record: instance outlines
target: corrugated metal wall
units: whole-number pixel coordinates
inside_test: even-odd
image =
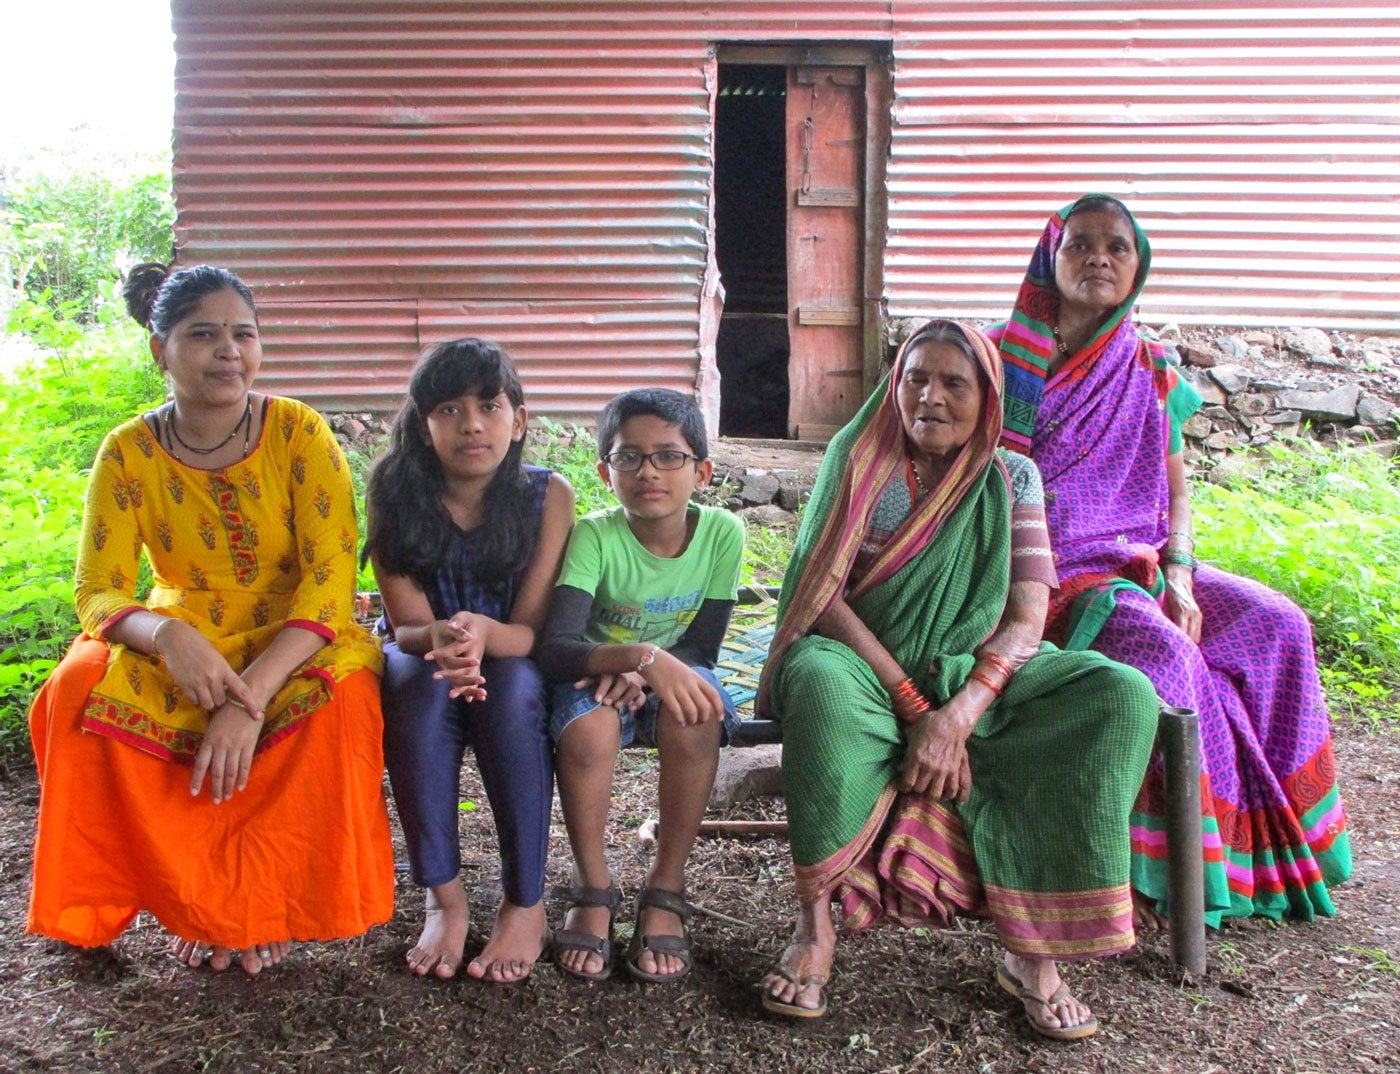
[[[711,171],[710,97],[704,74],[714,41],[890,39],[889,3],[865,0],[795,0],[791,2],[370,2],[308,3],[175,0],[177,236],[181,260],[223,263],[243,273],[260,296],[268,355],[260,381],[270,390],[297,394],[325,408],[396,406],[419,347],[453,335],[476,334],[502,341],[521,363],[534,410],[588,416],[622,388],[646,382],[691,391],[696,379],[700,290],[706,263]]]
[[[854,0],[659,0],[287,3],[270,0],[175,0],[177,238],[183,260],[229,264],[257,288],[269,351],[262,383],[328,407],[392,407],[421,345],[468,332],[500,339],[521,359],[536,410],[580,416],[630,383],[694,385],[711,179],[709,98],[704,75],[715,41],[894,41],[895,80],[885,285],[891,314],[1003,315],[1047,212],[1085,189],[1107,189],[1130,199],[1154,238],[1156,274],[1143,299],[1148,316],[1175,320],[1400,327],[1400,13],[1379,0],[1253,6],[1172,0],[1153,5],[1055,0],[959,0],[955,3]]]
[[[896,3],[895,94],[886,285],[890,314],[1003,317],[1049,212],[1089,189],[1118,194],[1132,205],[1154,243],[1153,277],[1142,297],[1143,315],[1159,321],[1400,329],[1400,8],[1391,0],[1253,4],[1207,0],[1117,3],[1106,0],[962,0],[956,3]]]

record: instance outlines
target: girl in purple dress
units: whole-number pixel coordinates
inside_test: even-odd
[[[475,754],[498,833],[504,894],[487,947],[467,966],[468,975],[505,984],[528,976],[549,934],[542,900],[553,780],[543,679],[530,656],[543,624],[573,518],[574,492],[560,474],[521,463],[527,416],[516,367],[499,347],[473,338],[442,343],[426,354],[412,373],[408,398],[395,421],[389,450],[375,466],[368,489],[369,524],[365,555],[372,561],[383,599],[385,756],[415,882],[428,889],[425,928],[406,958],[413,972],[451,978],[463,961],[469,916],[458,836],[460,767],[468,744]]]
[[[1332,915],[1335,911],[1327,888],[1349,878],[1351,865],[1345,814],[1336,784],[1328,715],[1319,684],[1309,621],[1301,610],[1276,591],[1196,561],[1180,425],[1201,405],[1200,397],[1166,360],[1164,347],[1139,332],[1131,312],[1149,272],[1150,244],[1126,207],[1112,198],[1088,194],[1051,217],[1032,258],[1010,321],[989,331],[1001,348],[1006,374],[1004,445],[1033,457],[1043,475],[1049,530],[1061,587],[1047,619],[1047,637],[1071,649],[1091,648],[1147,673],[1164,702],[1198,711],[1202,744],[1206,920],[1217,927],[1224,916]],[[1141,924],[1159,924],[1167,893],[1164,804],[1160,761],[1154,760],[1132,815],[1132,880]]]

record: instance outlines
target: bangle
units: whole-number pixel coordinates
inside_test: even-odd
[[[1004,683],[1009,681],[1015,673],[1013,667],[997,653],[990,651],[983,651],[975,655],[979,662],[984,660],[992,665],[994,669],[1002,674]]]
[[[653,664],[659,650],[659,646],[652,645],[639,661],[635,670],[639,673]]]
[[[994,696],[999,696],[1003,689],[1002,685],[995,682],[981,672],[974,669],[969,676],[969,680],[974,680],[979,682],[988,688]]]
[[[1166,549],[1161,557],[1162,564],[1169,564],[1187,566],[1194,574],[1198,565],[1198,561],[1194,555],[1186,551],[1175,549]]]
[[[889,689],[895,715],[903,723],[909,724],[916,723],[922,713],[932,707],[911,678],[907,678]]]
[[[171,617],[162,617],[162,621],[156,625],[151,636],[151,646],[153,655],[161,655],[158,640],[160,631],[169,625],[177,621]]]

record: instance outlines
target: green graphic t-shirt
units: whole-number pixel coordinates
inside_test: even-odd
[[[660,558],[644,548],[631,531],[621,506],[588,514],[575,524],[557,585],[574,587],[594,595],[585,636],[586,641],[604,644],[649,643],[667,649],[679,641],[705,599],[735,601],[744,539],[743,522],[724,509],[691,505],[691,516],[698,516],[690,543],[678,558]]]

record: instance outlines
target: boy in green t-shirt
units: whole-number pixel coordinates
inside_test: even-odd
[[[636,739],[660,748],[660,829],[655,860],[637,900],[637,917],[626,966],[637,979],[652,982],[680,981],[691,969],[691,942],[686,922],[693,911],[684,898],[684,868],[714,781],[719,749],[738,717],[713,671],[735,598],[744,538],[742,522],[725,510],[690,504],[690,493],[707,485],[712,473],[702,415],[693,399],[667,389],[634,389],[610,401],[599,418],[599,473],[621,505],[580,518],[571,537],[537,658],[546,676],[554,680],[550,724],[563,812],[575,861],[575,886],[568,891],[570,910],[555,937],[555,963],[572,976],[597,981],[611,971],[613,925],[620,901],[603,849],[617,750]]]

